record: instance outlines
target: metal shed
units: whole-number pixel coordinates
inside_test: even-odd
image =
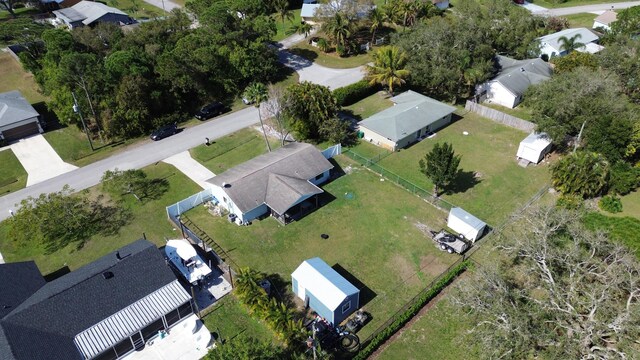
[[[539,163],[543,158],[551,149],[551,141],[546,133],[532,133],[521,141],[517,153],[517,157],[528,161],[535,164]]]
[[[473,242],[482,237],[484,234],[487,224],[474,216],[463,209],[458,207],[455,207],[450,210],[447,226],[454,231],[464,236],[464,238]]]

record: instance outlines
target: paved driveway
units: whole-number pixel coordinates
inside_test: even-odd
[[[205,181],[215,176],[215,174],[198,162],[192,158],[189,151],[184,151],[163,160],[164,162],[172,165],[204,189],[208,188],[210,186]]]
[[[293,54],[284,49],[278,51],[279,61],[286,66],[295,70],[300,75],[300,81],[308,81],[334,89],[354,83],[364,78],[363,66],[347,69],[334,69],[318,65],[302,57]]]
[[[9,146],[28,174],[27,182],[26,186],[31,186],[57,176],[78,169],[73,165],[64,162],[42,135],[36,135],[19,141]]]

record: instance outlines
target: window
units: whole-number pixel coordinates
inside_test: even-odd
[[[180,314],[179,316],[178,310],[174,310],[165,315],[165,317],[167,326],[170,327],[174,324],[180,319]]]
[[[122,341],[114,346],[114,348],[119,358],[120,357],[121,357],[133,350],[133,344],[130,338],[128,337]]]
[[[158,334],[159,331],[164,329],[164,325],[162,319],[158,319],[141,330],[142,335],[145,341],[145,342],[154,337]]]
[[[187,302],[179,307],[178,310],[179,314],[181,319],[186,317],[190,315],[193,311],[191,307],[191,303],[189,302]]]
[[[342,308],[342,312],[343,314],[347,312],[347,310],[348,312],[351,306],[351,301],[349,301],[343,305]]]

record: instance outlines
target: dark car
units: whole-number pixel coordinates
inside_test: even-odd
[[[225,112],[226,110],[225,106],[219,102],[214,102],[201,108],[194,116],[199,120],[206,120],[213,117],[221,114]]]
[[[150,137],[152,140],[157,141],[175,134],[178,132],[177,124],[173,123],[174,124],[167,125],[160,128],[156,130],[152,133]]]

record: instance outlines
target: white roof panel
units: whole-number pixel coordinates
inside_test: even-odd
[[[525,144],[529,147],[537,150],[542,151],[548,147],[551,143],[550,139],[546,133],[532,133],[525,138],[521,143]]]
[[[318,257],[306,260],[290,275],[294,279],[307,290],[311,292],[317,299],[331,310],[336,310],[346,297],[359,292],[359,290],[345,279],[321,259]]]

